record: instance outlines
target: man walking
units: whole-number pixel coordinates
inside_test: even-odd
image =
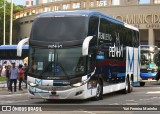
[[[14,93],[16,93],[16,88],[18,75],[19,71],[17,67],[15,67],[15,62],[12,62],[12,67],[11,67],[9,72],[10,74],[10,88],[11,94],[13,92],[12,89],[12,83],[14,83]]]

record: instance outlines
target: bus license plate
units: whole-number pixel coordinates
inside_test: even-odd
[[[59,99],[59,96],[57,95],[49,95],[49,98],[54,99]]]
[[[149,81],[153,80],[151,79],[153,78],[148,78]]]

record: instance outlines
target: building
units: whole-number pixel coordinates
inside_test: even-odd
[[[124,21],[127,23],[137,27],[140,29],[140,38],[141,44],[154,44],[160,46],[160,0],[57,0],[59,1],[55,0],[52,2],[48,2],[53,0],[36,0],[39,1],[37,5],[30,7],[27,8],[22,11],[18,12],[14,14],[15,18],[19,20],[21,24],[20,34],[16,37],[22,38],[23,37],[29,36],[31,28],[32,23],[34,19],[38,14],[49,11],[55,11],[64,10],[62,11],[71,10],[93,10],[98,11],[116,18]],[[40,1],[47,1],[46,3],[42,4],[40,4]]]
[[[26,0],[26,2],[25,6],[28,7],[33,6],[33,1],[31,0]]]
[[[51,2],[60,1],[64,1],[62,0],[36,0],[36,5],[47,3]]]

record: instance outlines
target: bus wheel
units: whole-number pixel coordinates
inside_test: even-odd
[[[94,100],[102,100],[103,98],[103,86],[101,81],[99,80],[97,80],[97,84],[96,97],[95,95]]]
[[[126,78],[125,87],[122,91],[123,94],[127,94],[128,93],[130,88],[130,84],[128,78]]]
[[[145,84],[145,82],[140,82],[140,86],[144,86]]]
[[[128,78],[128,93],[131,93],[133,89],[133,87],[130,80]]]

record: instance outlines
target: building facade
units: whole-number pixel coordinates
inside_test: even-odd
[[[101,12],[105,14],[121,20],[125,22],[134,26],[138,27],[140,31],[140,38],[141,44],[154,44],[160,47],[160,0],[58,0],[54,0],[51,2],[52,0],[46,0],[47,2],[43,4],[41,4],[37,2],[37,5],[30,7],[27,8],[22,11],[18,12],[14,14],[14,17],[19,20],[21,24],[21,28],[19,34],[16,36],[19,38],[29,37],[30,32],[32,24],[32,23],[37,15],[44,12],[53,11],[57,11],[78,10],[92,10]],[[17,42],[20,39],[16,39]]]

